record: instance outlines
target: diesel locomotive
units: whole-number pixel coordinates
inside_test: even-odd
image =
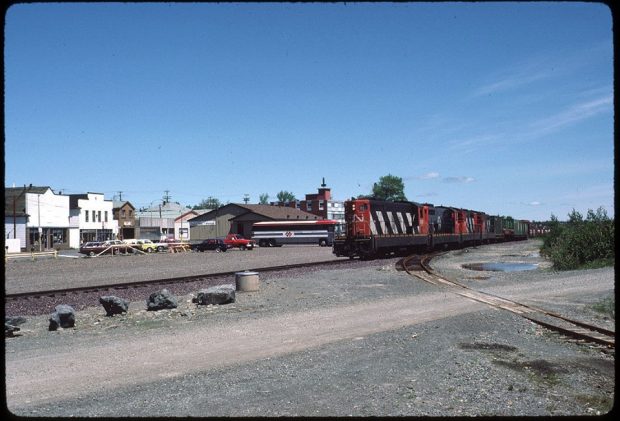
[[[389,201],[367,198],[345,201],[345,228],[342,234],[334,239],[333,252],[336,256],[358,257],[367,259],[411,251],[470,246],[485,243],[526,239],[529,231],[528,222],[497,216],[490,216],[480,211],[452,207],[438,206],[428,203],[420,203],[405,201]]]

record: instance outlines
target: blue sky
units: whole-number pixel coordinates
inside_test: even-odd
[[[100,192],[110,199],[118,193],[138,207],[160,200],[166,190],[179,203],[192,206],[210,195],[224,202],[242,202],[245,193],[256,204],[261,193],[269,193],[271,201],[283,189],[301,198],[316,191],[324,177],[337,201],[371,192],[372,184],[387,173],[403,178],[408,200],[476,209],[523,219],[546,220],[553,214],[563,220],[573,208],[583,213],[601,206],[614,215],[613,162],[613,44],[611,11],[604,4],[557,2],[495,3],[325,3],[291,4],[90,3],[20,4],[10,7],[5,17],[5,185],[48,185],[65,193]]]

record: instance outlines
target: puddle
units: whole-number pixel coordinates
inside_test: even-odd
[[[495,262],[494,262],[489,263],[480,263],[466,264],[462,265],[463,268],[472,270],[483,271],[492,271],[511,272],[532,270],[537,269],[538,265],[534,264],[526,263]]]

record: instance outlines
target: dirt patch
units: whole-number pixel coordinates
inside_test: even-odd
[[[534,371],[540,375],[549,375],[559,373],[565,373],[566,369],[543,359],[539,359],[539,360],[515,362],[507,362],[497,361],[501,364],[513,369]]]
[[[493,343],[462,343],[458,345],[461,349],[470,350],[482,350],[501,351],[510,352],[517,351],[519,348],[512,346],[503,344]]]

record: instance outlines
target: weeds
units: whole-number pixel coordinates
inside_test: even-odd
[[[592,305],[592,309],[597,312],[601,313],[609,317],[615,321],[615,296],[610,296]]]

